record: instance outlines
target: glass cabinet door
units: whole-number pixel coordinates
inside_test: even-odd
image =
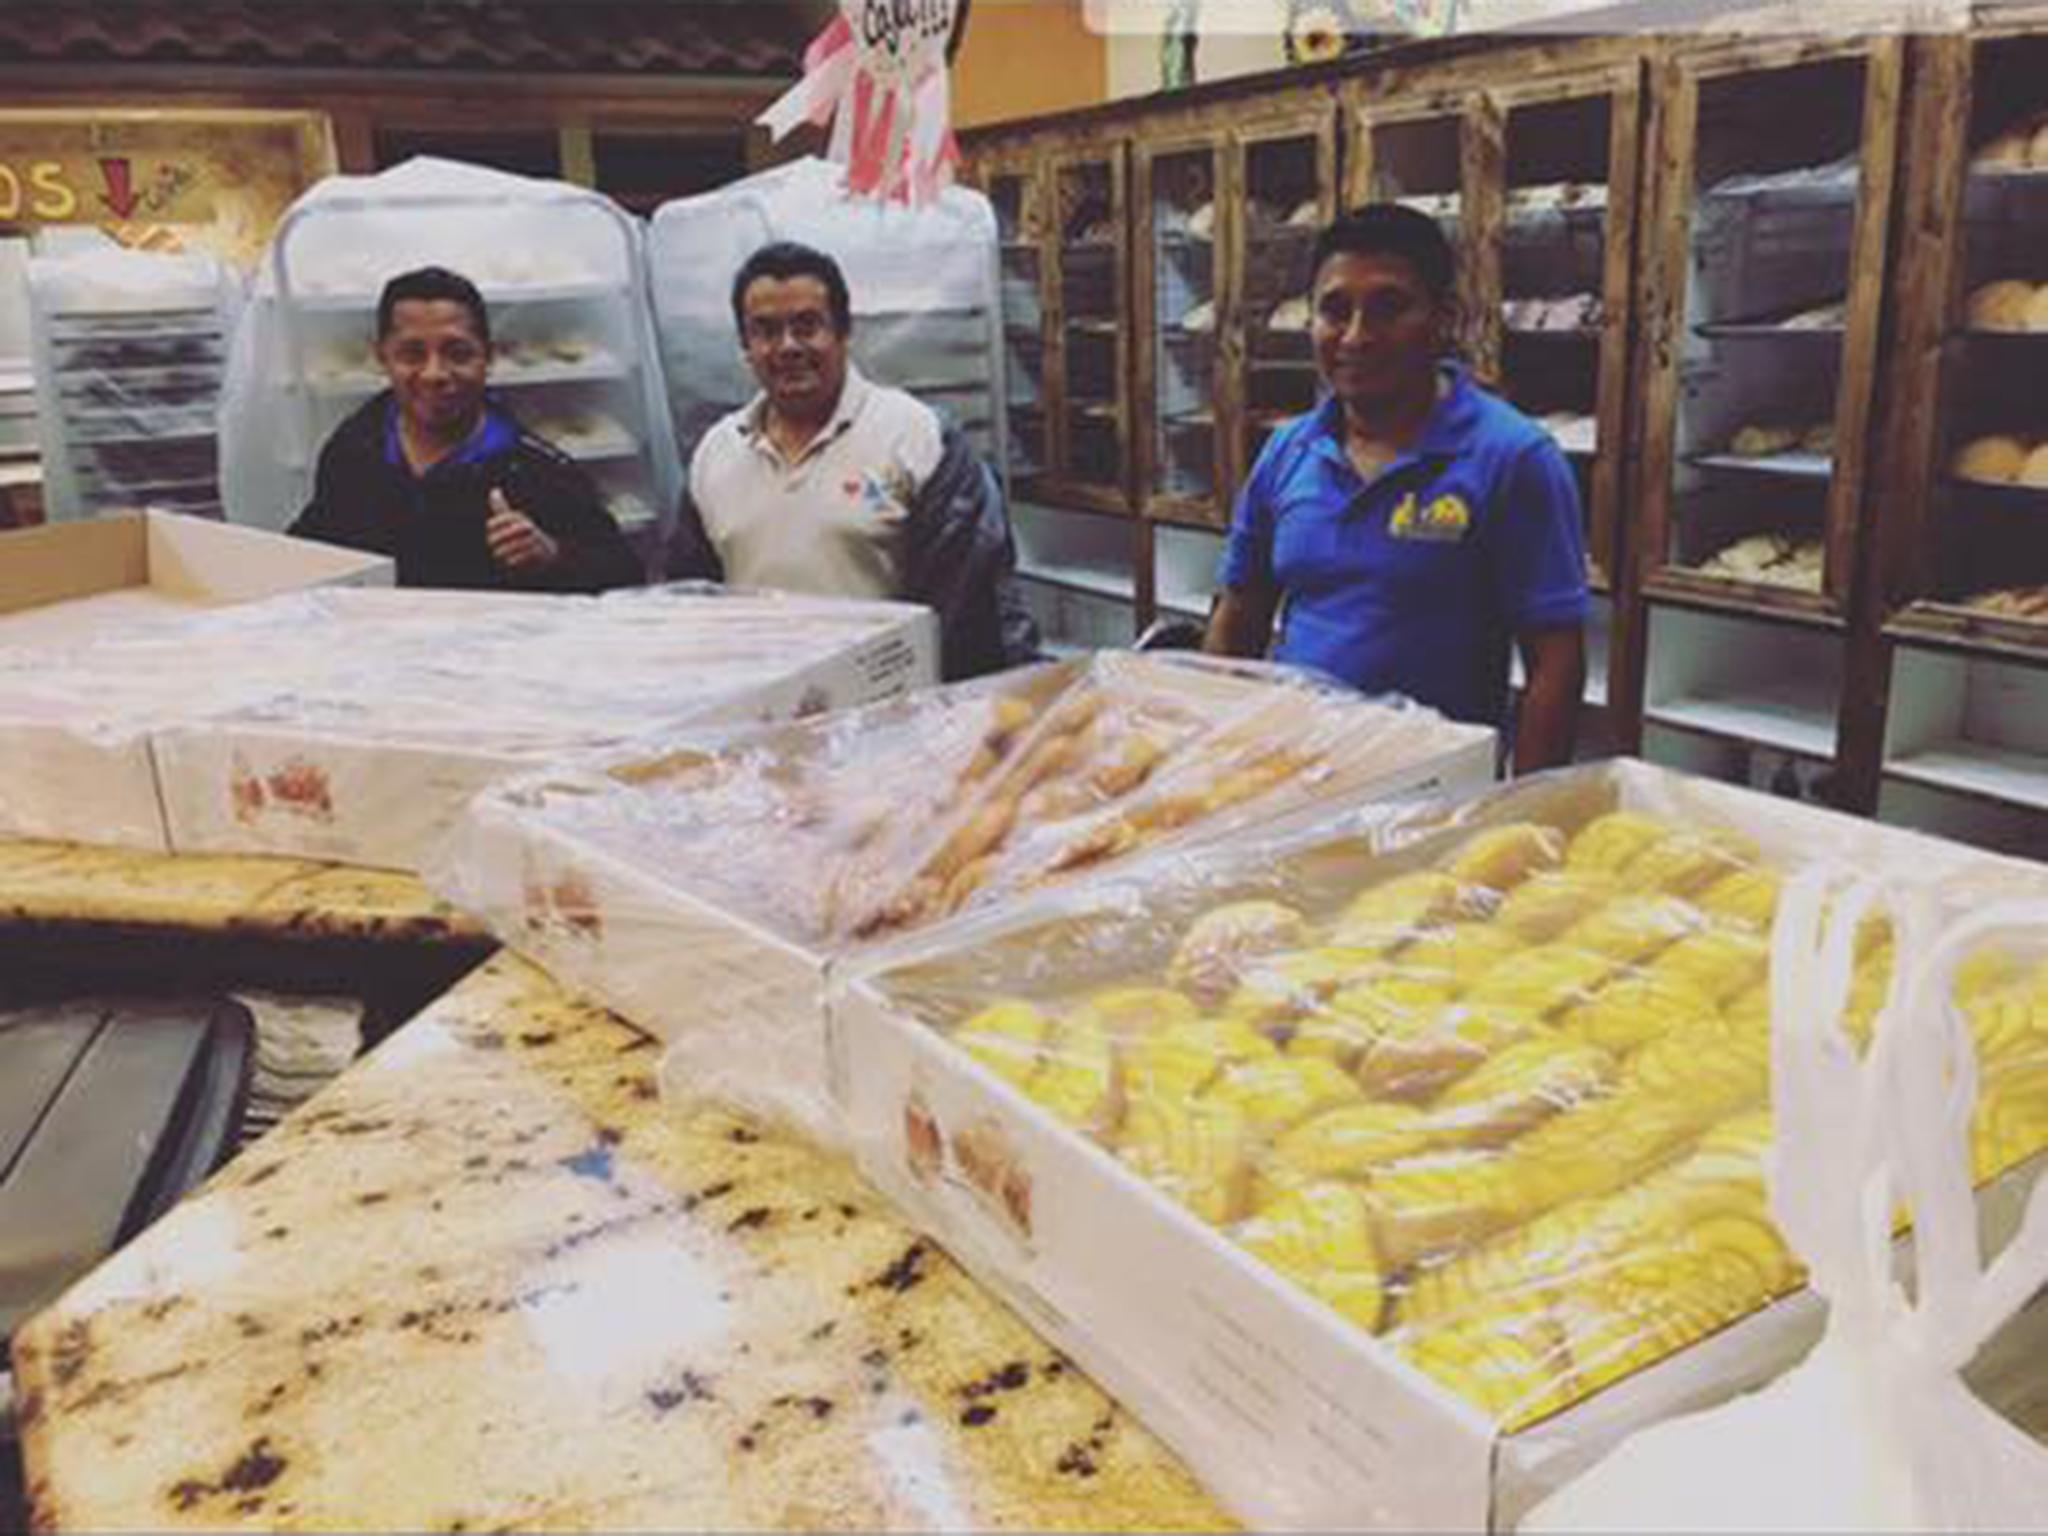
[[[1847,607],[1881,294],[1899,56],[1894,42],[1787,67],[1680,71],[1673,86],[1663,237],[1685,241],[1675,291],[1660,296],[1670,346],[1650,393],[1646,591],[1775,613],[1837,620]]]
[[[1050,462],[1045,380],[1044,244],[1046,239],[1043,177],[1027,167],[991,167],[982,178],[998,223],[1000,300],[1002,315],[1003,362],[1008,418],[1008,469],[1013,493],[1023,494],[1044,474]]]
[[[1229,491],[1224,453],[1221,342],[1223,331],[1223,273],[1224,159],[1219,140],[1139,146],[1135,156],[1138,214],[1137,323],[1140,352],[1138,390],[1145,440],[1141,454],[1140,504],[1147,517],[1216,525],[1224,519]]]
[[[1314,408],[1319,390],[1310,340],[1312,259],[1316,235],[1330,221],[1336,207],[1334,113],[1328,112],[1263,127],[1256,125],[1238,131],[1234,145],[1242,193],[1235,210],[1232,312],[1242,339],[1232,350],[1242,359],[1241,410],[1232,447],[1234,479],[1241,484],[1275,427]]]
[[[1934,491],[1932,569],[1923,573],[1921,586],[1936,606],[1958,610],[1971,621],[1987,620],[2015,644],[2048,647],[2048,311],[2048,37],[2037,35],[1980,42],[1973,47],[1969,148],[1955,249],[1954,295],[1941,384],[1939,467]]]
[[[1120,154],[1056,161],[1052,170],[1057,223],[1057,329],[1053,339],[1057,383],[1053,393],[1055,470],[1063,496],[1104,511],[1128,511],[1128,419],[1123,301],[1126,240],[1123,161]]]
[[[1440,98],[1427,108],[1395,109],[1355,103],[1349,110],[1345,207],[1356,208],[1372,202],[1395,201],[1436,219],[1451,243],[1458,260],[1460,308],[1460,351],[1469,358],[1481,354],[1494,322],[1469,301],[1474,288],[1466,241],[1465,128],[1471,104],[1461,97]]]
[[[1588,95],[1584,86],[1499,95],[1505,181],[1499,260],[1501,389],[1506,398],[1548,430],[1574,469],[1588,525],[1589,577],[1597,591],[1608,590],[1614,566],[1627,380],[1627,320],[1640,92],[1632,68],[1606,91]]]

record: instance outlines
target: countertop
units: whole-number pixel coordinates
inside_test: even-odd
[[[903,1225],[845,1162],[714,1113],[687,1120],[659,1098],[654,1043],[605,1013],[570,999],[524,960],[499,954],[24,1329],[15,1343],[19,1420],[37,1529],[259,1529],[1216,1528],[1229,1522],[1167,1451],[936,1248]]]
[[[188,933],[256,939],[344,940],[419,944],[448,941],[489,942],[481,927],[434,898],[415,877],[397,872],[339,867],[284,858],[232,856],[171,856],[131,850],[24,841],[0,843],[0,929],[102,927],[176,930]]]

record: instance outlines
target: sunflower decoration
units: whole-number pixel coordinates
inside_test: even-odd
[[[1285,55],[1290,64],[1307,64],[1325,62],[1342,56],[1352,45],[1351,18],[1347,7],[1338,0],[1290,0],[1288,25],[1285,37]]]

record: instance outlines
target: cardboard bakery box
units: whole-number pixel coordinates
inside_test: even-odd
[[[1879,881],[1950,913],[2048,892],[2048,870],[1783,801],[1624,762],[1534,779],[1468,803],[1222,844],[953,925],[838,970],[828,990],[834,1109],[867,1177],[1180,1453],[1231,1509],[1255,1528],[1511,1529],[1534,1502],[1637,1428],[1772,1379],[1819,1337],[1821,1312],[1768,1216],[1761,1169],[1769,1132],[1769,931],[1778,879],[1816,861]],[[2048,967],[1987,950],[1958,999],[1977,1032],[1985,1093],[1974,1144],[1987,1228],[2006,1229],[2048,1142]],[[1872,920],[1861,927],[1849,1019],[1865,1031],[1883,1000],[1898,934]]]
[[[184,852],[274,853],[418,871],[471,796],[497,779],[620,748],[638,738],[731,723],[784,720],[886,698],[936,679],[934,620],[920,607],[695,588],[667,588],[576,598],[497,594],[328,594],[304,613],[288,614],[289,644],[307,652],[298,674],[232,711],[158,733],[153,742],[171,844]],[[244,612],[233,623],[245,628],[263,616]]]
[[[146,631],[198,612],[316,586],[390,584],[392,565],[382,557],[167,513],[137,512],[0,534],[0,836],[104,842],[165,852],[169,845],[149,747],[149,734],[183,710],[230,707],[249,696],[231,677],[196,675],[191,665],[170,654],[160,670],[95,670],[79,661],[78,648],[99,640]]]
[[[679,1073],[696,1091],[783,1113],[816,1101],[823,1086],[822,982],[836,956],[875,947],[1042,887],[1325,805],[1474,789],[1491,780],[1495,735],[1410,706],[1376,703],[1283,669],[1198,658],[1107,653],[933,690],[848,715],[618,757],[587,772],[508,782],[474,801],[431,877],[439,892],[556,974],[675,1046]]]
[[[384,557],[265,531],[158,511],[139,511],[0,533],[0,645],[49,642],[81,643],[144,621],[323,585],[391,586],[393,563]]]

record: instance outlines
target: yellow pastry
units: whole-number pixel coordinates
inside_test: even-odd
[[[1981,331],[2021,331],[2026,329],[2027,312],[2034,295],[2034,285],[2023,280],[2003,279],[1983,284],[1969,295],[1966,306],[1966,317],[1969,328]]]
[[[1382,951],[1403,942],[1460,909],[1465,902],[1458,881],[1441,871],[1423,870],[1395,878],[1359,893],[1340,911],[1331,929],[1331,945]]]
[[[1527,1427],[1572,1401],[1578,1393],[1562,1331],[1544,1309],[1468,1317],[1450,1325],[1404,1333],[1399,1346],[1411,1363],[1493,1419],[1507,1433]]]
[[[1184,995],[1166,988],[1150,987],[1121,987],[1090,994],[1074,1011],[1073,1016],[1099,1027],[1114,1037],[1127,1038],[1190,1022],[1199,1016],[1194,1004]]]
[[[1638,962],[1702,928],[1704,920],[1695,906],[1675,896],[1639,893],[1623,897],[1576,924],[1559,940],[1563,945],[1602,954],[1626,965]]]
[[[1547,943],[1612,899],[1618,893],[1614,882],[1604,874],[1565,870],[1538,874],[1520,885],[1505,898],[1493,921],[1527,944]]]
[[[1301,1276],[1331,1270],[1378,1272],[1380,1264],[1362,1191],[1355,1185],[1327,1180],[1284,1192],[1257,1210],[1233,1230],[1232,1235],[1241,1246],[1286,1275]]]
[[[1467,991],[1463,1000],[1474,1006],[1503,1005],[1542,1018],[1585,1003],[1617,969],[1616,962],[1603,955],[1557,943],[1523,950],[1489,971]]]
[[[1692,896],[1756,859],[1756,846],[1739,834],[1722,830],[1702,832],[1681,830],[1652,844],[1633,857],[1622,871],[1622,883],[1636,890],[1654,890],[1681,896]]]
[[[1054,1116],[1075,1129],[1093,1133],[1109,1128],[1114,1113],[1115,1058],[1110,1036],[1100,1026],[1071,1017],[1056,1029],[1038,1071],[1023,1085],[1025,1093]]]
[[[1344,1070],[1329,1060],[1312,1057],[1289,1056],[1227,1065],[1204,1093],[1207,1099],[1232,1103],[1243,1111],[1249,1129],[1260,1134],[1273,1134],[1293,1126],[1317,1112],[1360,1100],[1363,1092]]]
[[[1461,884],[1504,893],[1533,875],[1559,865],[1564,853],[1565,838],[1556,828],[1530,823],[1520,823],[1485,830],[1467,839],[1445,862],[1446,871]]]
[[[1376,1166],[1398,1160],[1424,1150],[1428,1144],[1421,1113],[1407,1105],[1377,1103],[1356,1103],[1321,1113],[1278,1136],[1267,1153],[1261,1170],[1282,1184],[1341,1177],[1355,1177]]]
[[[1698,897],[1698,905],[1710,918],[1741,924],[1768,933],[1773,921],[1782,880],[1774,871],[1762,866],[1752,866],[1726,875],[1710,884]]]
[[[1952,458],[1951,471],[1958,478],[1991,483],[2009,483],[2015,480],[2026,464],[2029,448],[2025,442],[2011,435],[1995,434],[1977,438],[1963,445]]]
[[[1764,976],[1769,962],[1769,946],[1764,937],[1746,928],[1724,925],[1699,932],[1670,947],[1648,964],[1647,975],[1689,983],[1719,1003],[1734,998]]]
[[[952,1034],[953,1043],[1014,1086],[1023,1087],[1039,1066],[1044,1045],[1052,1032],[1052,1020],[1030,1003],[1010,999],[983,1009],[962,1023]]]
[[[1175,1098],[1193,1095],[1210,1082],[1225,1064],[1277,1058],[1278,1049],[1271,1040],[1244,1024],[1228,1020],[1198,1020],[1171,1026],[1126,1044],[1124,1055],[1125,1076],[1131,1096]]]
[[[1560,1017],[1559,1027],[1570,1034],[1615,1053],[1624,1054],[1684,1022],[1697,1018],[1714,1019],[1717,1013],[1713,997],[1681,976],[1636,973],[1616,979],[1587,1002]]]
[[[1372,1043],[1387,1035],[1418,1033],[1439,1008],[1451,1001],[1452,989],[1440,976],[1408,974],[1384,965],[1374,974],[1337,992],[1325,1007],[1300,1022],[1289,1045],[1290,1054],[1324,1056],[1349,1069]]]
[[[1432,1130],[1472,1145],[1496,1145],[1513,1139],[1547,1118],[1606,1091],[1615,1079],[1616,1063],[1607,1051],[1548,1031],[1506,1048],[1447,1089],[1435,1103],[1428,1122]]]
[[[1256,1026],[1281,1026],[1311,1012],[1343,985],[1374,970],[1378,959],[1377,951],[1332,947],[1278,953],[1252,962],[1222,1011],[1228,1016]]]
[[[1466,922],[1445,925],[1420,934],[1396,953],[1393,963],[1403,971],[1442,978],[1455,994],[1522,947],[1516,936],[1493,923]]]
[[[1307,927],[1300,911],[1271,901],[1250,901],[1218,907],[1196,920],[1183,938],[1168,969],[1167,983],[1208,1006],[1220,1005],[1235,988],[1249,962],[1278,951],[1300,947]]]
[[[1200,1219],[1217,1226],[1235,1218],[1241,1202],[1248,1138],[1244,1115],[1234,1104],[1206,1099],[1165,1099],[1146,1097],[1130,1101],[1117,1145],[1118,1155],[1141,1177],[1179,1201]]]
[[[1677,829],[1665,822],[1635,812],[1617,811],[1605,814],[1589,822],[1572,838],[1566,852],[1566,868],[1573,873],[1618,875],[1628,863],[1652,845],[1673,834]]]
[[[1453,1005],[1436,1010],[1414,1033],[1385,1033],[1369,1043],[1354,1069],[1362,1088],[1375,1097],[1416,1102],[1426,1101],[1500,1051],[1539,1032],[1544,1026],[1535,1014],[1499,1005]]]
[[[1513,1191],[1504,1191],[1495,1151],[1467,1149],[1429,1152],[1372,1168],[1364,1182],[1379,1249],[1389,1269],[1401,1269],[1429,1255],[1457,1251],[1484,1239],[1512,1220]]]

